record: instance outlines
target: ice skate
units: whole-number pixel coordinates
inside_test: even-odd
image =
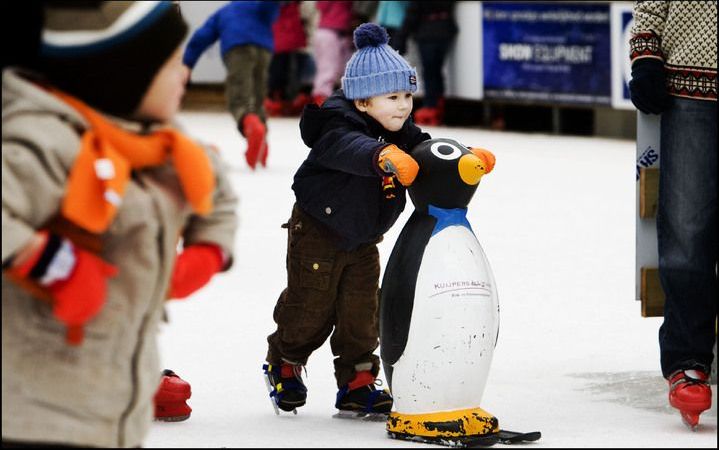
[[[274,96],[265,98],[263,104],[268,117],[280,117],[284,115],[288,107],[286,103],[278,96]]]
[[[294,116],[301,114],[305,106],[314,102],[311,96],[305,93],[299,93],[292,101],[289,108],[289,114]]]
[[[669,378],[669,401],[672,406],[679,410],[683,421],[693,432],[698,428],[700,414],[711,407],[712,394],[708,381],[708,375],[700,370],[680,370],[673,373]]]
[[[162,373],[162,379],[159,387],[153,399],[155,408],[154,416],[156,420],[161,421],[174,422],[187,420],[190,416],[192,410],[186,402],[191,396],[191,387],[189,383],[182,379],[175,373],[171,370],[165,369]]]
[[[307,395],[307,389],[302,379],[301,374],[303,366],[286,363],[282,363],[280,366],[269,364],[264,364],[263,368],[270,399],[276,414],[280,414],[279,410],[290,412],[297,414],[296,408],[303,406],[305,404]]]
[[[388,390],[377,390],[375,387],[376,380],[370,371],[362,371],[357,373],[354,379],[349,383],[338,391],[335,407],[339,410],[333,417],[367,420],[370,421],[386,421],[393,404],[393,400]]]
[[[247,141],[247,149],[245,155],[246,160],[250,168],[254,170],[263,153],[266,152],[266,127],[258,115],[252,113],[248,113],[243,117],[241,124],[241,130]]]
[[[316,104],[318,106],[322,106],[325,101],[328,97],[324,95],[320,94],[313,94],[311,100],[312,98],[312,103]]]
[[[416,124],[421,125],[439,125],[441,122],[440,110],[436,107],[422,107],[415,112],[414,116],[414,120]]]

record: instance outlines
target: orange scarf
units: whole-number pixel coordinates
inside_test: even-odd
[[[203,215],[211,211],[215,180],[210,160],[201,147],[179,132],[172,129],[163,129],[148,135],[141,135],[126,131],[113,124],[83,102],[52,88],[51,92],[76,110],[86,119],[90,126],[81,139],[81,148],[70,173],[65,195],[61,208],[62,215],[86,230],[96,233],[102,233],[109,227],[117,211],[133,169],[162,165],[170,157],[179,178],[185,196],[196,213]]]

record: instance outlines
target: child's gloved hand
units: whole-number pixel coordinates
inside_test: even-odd
[[[388,173],[394,173],[401,184],[405,186],[410,186],[416,178],[419,170],[419,166],[415,160],[408,154],[393,144],[385,147],[380,151],[377,162],[378,165],[381,170]]]
[[[54,316],[68,326],[66,341],[72,345],[79,345],[83,340],[82,326],[96,316],[104,305],[107,293],[107,279],[117,274],[117,268],[94,254],[76,246],[69,240],[60,236],[40,231],[45,243],[20,266],[12,270],[21,277],[28,278],[50,291],[52,299]]]
[[[170,285],[170,289],[169,298],[181,299],[188,296],[207,284],[214,275],[221,270],[224,263],[224,257],[222,249],[217,245],[208,243],[189,245],[178,255],[175,265]]]
[[[485,170],[485,174],[489,173],[492,171],[495,164],[495,157],[491,151],[482,148],[474,147],[469,147],[470,151],[481,160],[484,165]]]

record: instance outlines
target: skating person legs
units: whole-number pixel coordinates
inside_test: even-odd
[[[425,82],[425,91],[423,103],[423,107],[417,110],[414,116],[416,123],[420,124],[435,125],[440,125],[443,121],[443,99],[445,87],[444,82],[443,68],[445,59],[452,40],[439,39],[441,40],[423,40],[418,42]]]
[[[336,251],[324,232],[317,228],[314,221],[295,206],[290,219],[286,225],[288,229],[287,264],[288,286],[281,294],[273,312],[273,317],[277,325],[277,330],[268,337],[268,352],[266,358],[269,364],[265,370],[276,371],[276,377],[269,379],[275,389],[273,397],[280,408],[288,410],[303,405],[306,397],[306,390],[300,374],[291,373],[287,365],[300,367],[306,365],[309,355],[324,343],[332,331],[334,319],[334,305],[337,280],[333,273]],[[282,386],[277,387],[280,382],[284,382]]]
[[[339,357],[334,362],[337,384],[343,394],[338,396],[337,404],[343,409],[364,409],[387,403],[388,393],[374,394],[374,382],[379,370],[379,358],[371,353],[378,347],[377,296],[379,273],[379,255],[375,244],[368,244],[350,252],[339,250],[331,233],[295,205],[288,227],[288,251],[287,258],[288,286],[280,297],[274,311],[273,317],[278,329],[268,337],[269,348],[266,359],[271,367],[283,367],[287,363],[303,367],[312,352],[321,346],[332,333],[331,344],[333,354]],[[281,407],[284,398],[291,396],[295,402],[307,393],[303,384],[290,395],[284,385],[280,390],[274,382],[276,403]],[[286,368],[286,379],[292,374]],[[352,397],[344,398],[348,392],[352,393]],[[279,375],[284,376],[280,368]]]
[[[289,82],[292,53],[285,52],[283,53],[277,53],[273,54],[270,62],[268,80],[268,95],[264,102],[265,111],[268,117],[278,117],[284,115],[288,107],[288,86]]]
[[[247,140],[247,147],[245,155],[248,164],[253,170],[262,155],[266,144],[266,134],[265,115],[263,105],[267,87],[267,71],[269,63],[269,52],[256,46],[244,45],[232,48],[225,53],[223,60],[227,70],[226,87],[226,98],[229,110],[237,123],[238,130]],[[255,76],[264,68],[265,75],[261,86],[257,86],[258,81]],[[259,97],[258,92],[262,92],[262,97]]]
[[[353,252],[351,264],[345,266],[337,295],[335,328],[330,341],[333,354],[337,357],[334,362],[337,385],[339,389],[335,405],[337,409],[359,412],[373,413],[377,412],[386,413],[391,409],[392,399],[388,392],[375,389],[375,381],[380,369],[378,356],[373,354],[379,343],[378,334],[378,286],[380,270],[378,249],[375,244],[363,245]]]
[[[329,29],[319,28],[315,31],[314,42],[314,54],[316,66],[316,73],[313,87],[312,96],[316,103],[321,104],[328,97],[332,94],[343,73],[345,66],[351,55],[351,39],[347,36],[340,36],[338,32]]]
[[[254,79],[254,91],[253,89],[254,99],[253,104],[256,106],[258,114],[266,128],[266,119],[267,115],[264,106],[264,99],[267,97],[268,87],[269,65],[272,57],[272,53],[262,48],[256,47],[256,61],[252,75]],[[256,161],[266,168],[266,163],[269,151],[267,140],[267,129],[259,147]]]
[[[717,309],[717,195],[717,103],[671,97],[671,107],[662,114],[661,134],[661,161],[658,214],[657,219],[660,278],[665,295],[664,321],[659,332],[662,373],[670,382],[670,403],[681,411],[695,411],[695,426],[699,413],[711,406],[711,390],[706,380],[712,363]]]

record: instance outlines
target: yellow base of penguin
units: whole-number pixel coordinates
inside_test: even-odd
[[[394,438],[462,447],[464,442],[487,436],[495,435],[500,431],[498,419],[480,408],[420,414],[407,414],[392,412],[387,421],[387,430],[390,436]]]

